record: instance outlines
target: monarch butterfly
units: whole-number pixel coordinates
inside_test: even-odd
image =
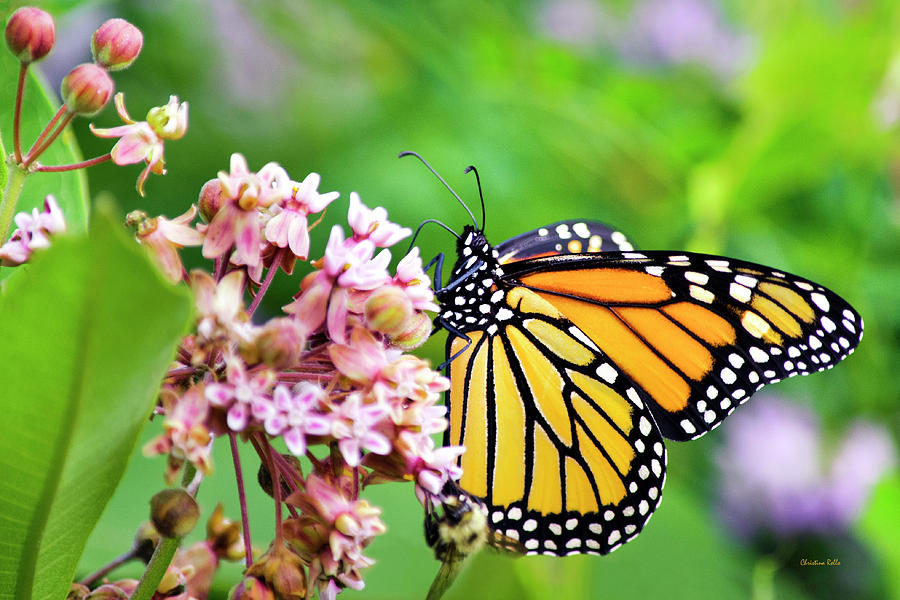
[[[435,287],[441,310],[434,323],[449,332],[446,348],[451,385],[447,398],[450,425],[444,443],[465,446],[459,488],[485,505],[489,529],[504,547],[528,554],[607,554],[637,536],[659,504],[667,467],[664,439],[694,440],[716,427],[757,390],[785,378],[828,369],[854,351],[862,336],[863,320],[847,302],[823,286],[776,269],[731,258],[686,252],[637,251],[623,234],[598,222],[571,220],[550,224],[492,247],[478,225],[466,225],[457,242],[457,259],[447,284],[440,286],[441,257],[436,258]]]

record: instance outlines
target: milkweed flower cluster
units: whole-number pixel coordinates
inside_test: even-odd
[[[411,481],[423,505],[462,474],[456,464],[462,447],[437,448],[431,437],[447,429],[446,409],[437,402],[450,383],[423,360],[408,353],[431,336],[430,312],[438,309],[417,248],[405,253],[391,270],[392,249],[413,232],[389,220],[385,208],[368,208],[356,193],[350,194],[346,228],[335,224],[321,255],[311,247],[310,233],[339,193],[318,191],[322,179],[314,172],[297,181],[273,161],[254,172],[241,154],[233,154],[228,168],[202,186],[197,203],[175,218],[133,210],[125,221],[167,279],[194,292],[195,329],[183,339],[161,386],[154,415],[162,431],[143,448],[146,455],[167,457],[164,479],[171,484],[182,470],[183,488],[168,488],[152,497],[151,524],[142,528],[128,557],[154,562],[160,544],[180,538],[196,524],[199,512],[194,496],[203,477],[213,472],[212,447],[219,440],[230,445],[235,464],[242,525],[229,522],[218,509],[209,523],[207,540],[181,551],[168,569],[147,568],[161,578],[147,591],[135,580],[102,583],[107,567],[71,587],[71,598],[142,597],[205,598],[219,561],[245,559],[244,579],[232,590],[232,598],[334,598],[343,588],[362,589],[362,569],[374,563],[364,552],[374,537],[385,532],[380,509],[361,496],[368,486],[389,481]],[[133,64],[143,45],[143,34],[128,22],[113,18],[99,27],[92,38],[93,62],[76,66],[62,82],[62,106],[27,153],[20,148],[19,123],[26,68],[50,52],[56,37],[53,21],[46,12],[30,7],[15,12],[7,24],[6,42],[21,63],[14,119],[14,154],[10,165],[19,180],[32,173],[74,170],[113,160],[117,165],[144,164],[136,185],[142,197],[150,173],[165,174],[164,143],[186,135],[188,106],[173,95],[165,105],[150,109],[144,122],[130,118],[122,92],[114,96],[122,126],[90,129],[98,137],[118,139],[108,154],[71,165],[48,166],[35,162],[75,115],[95,115],[114,94],[111,73]],[[15,216],[16,231],[0,250],[3,265],[20,265],[67,227],[55,198],[48,196],[42,209]],[[259,456],[258,481],[275,501],[275,537],[261,556],[253,554],[238,443],[250,444]],[[292,297],[282,299],[283,312],[266,319],[252,318],[277,274],[292,275],[298,261],[308,263]],[[192,247],[210,261],[210,268],[186,272],[181,250]],[[0,201],[2,218],[11,222],[21,186]],[[1,240],[12,223],[0,223]]]
[[[314,173],[294,182],[281,166],[271,162],[254,173],[239,154],[232,156],[230,168],[203,186],[198,207],[173,220],[133,213],[129,221],[137,227],[137,238],[160,263],[170,278],[184,280],[195,293],[196,330],[185,338],[164,383],[157,412],[163,416],[163,432],[145,446],[145,454],[168,456],[167,480],[172,481],[186,461],[203,473],[212,472],[211,447],[220,436],[249,441],[257,451],[277,505],[284,501],[291,516],[278,521],[275,543],[248,570],[241,591],[265,585],[284,597],[304,597],[317,587],[321,598],[331,598],[344,587],[362,588],[361,569],[373,563],[363,552],[373,537],[385,531],[378,509],[360,496],[367,485],[388,481],[413,481],[421,501],[461,474],[455,463],[462,448],[435,448],[431,435],[446,430],[445,408],[437,402],[450,383],[421,359],[405,352],[427,340],[431,327],[427,312],[438,309],[417,249],[410,251],[391,272],[391,248],[412,232],[390,221],[384,208],[368,209],[356,193],[351,194],[348,216],[349,232],[339,225],[332,227],[323,256],[309,262],[312,267],[281,314],[259,323],[251,318],[277,271],[291,273],[297,260],[310,260],[309,217],[323,211],[338,198],[338,192],[319,192],[320,176]],[[177,257],[180,246],[200,246],[203,256],[214,261],[213,273],[197,270],[187,274]],[[279,439],[289,451],[282,456],[272,446]]]

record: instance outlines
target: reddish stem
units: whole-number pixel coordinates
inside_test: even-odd
[[[111,160],[111,154],[107,152],[107,154],[77,163],[65,165],[50,166],[42,165],[37,167],[35,171],[46,172],[60,172],[80,169],[85,168]]]
[[[235,433],[228,433],[229,437],[237,483],[241,513],[242,525],[245,550],[245,566],[248,568],[253,564],[251,539],[249,527],[249,521],[241,466]]]
[[[279,268],[285,250],[284,248],[280,248],[273,257],[271,265],[266,275],[266,277],[263,283],[257,292],[250,306],[247,311],[248,315],[252,316],[270,285]]]
[[[25,78],[28,66],[28,63],[22,62],[20,65],[17,87],[17,91],[15,103],[13,127],[15,160],[17,164],[22,164],[20,125],[21,109],[24,93]]]
[[[105,576],[120,566],[136,558],[136,556],[133,549],[126,552],[114,559],[109,563],[83,579],[79,583],[86,586],[89,586],[96,581]]]
[[[34,159],[34,151],[42,145],[47,136],[53,131],[60,118],[67,113],[67,108],[64,104],[58,110],[51,120],[47,124],[33,144],[31,148],[23,159],[24,160],[30,162]]]
[[[329,375],[330,370],[328,371],[324,370],[320,372],[309,371],[311,372],[283,372],[278,375],[277,379],[279,383],[298,383],[304,381],[316,382],[323,381],[329,381],[334,378],[333,374]]]
[[[24,160],[23,167],[27,169],[55,140],[62,132],[75,116],[74,112],[65,112],[64,116],[50,135],[47,137],[39,147],[37,140]],[[51,122],[56,121],[60,112],[66,108],[61,107],[57,114]]]

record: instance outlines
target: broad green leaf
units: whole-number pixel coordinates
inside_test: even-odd
[[[128,240],[108,208],[97,212],[89,234],[59,238],[16,277],[9,279],[0,302],[0,399],[3,417],[0,421],[0,568],[0,599],[57,599],[64,598],[86,540],[121,477],[143,424],[147,421],[159,384],[190,315],[188,296],[162,280],[141,249]]]
[[[53,194],[64,213],[68,228],[73,231],[84,231],[87,223],[88,197],[87,180],[83,170],[58,173],[36,173],[28,176],[16,212],[29,211],[33,208],[41,206],[46,195]],[[26,152],[46,124],[56,112],[59,105],[56,96],[36,74],[35,69],[30,67],[23,102],[21,123],[22,153]],[[0,134],[7,153],[13,153],[13,115],[19,64],[10,52],[4,50],[0,55],[0,105]],[[71,131],[68,127],[38,160],[43,164],[50,165],[69,164],[83,160]]]

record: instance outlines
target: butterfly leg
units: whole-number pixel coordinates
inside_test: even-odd
[[[449,334],[466,340],[465,346],[451,356],[445,361],[437,367],[437,370],[442,370],[454,360],[467,350],[473,341],[468,335],[458,330],[441,317],[436,317],[435,322],[436,326],[444,328]]]
[[[445,254],[440,252],[423,267],[423,272],[426,272],[433,265],[435,265],[435,269],[433,277],[433,288],[436,294],[442,291],[441,285],[442,279],[442,271]]]

